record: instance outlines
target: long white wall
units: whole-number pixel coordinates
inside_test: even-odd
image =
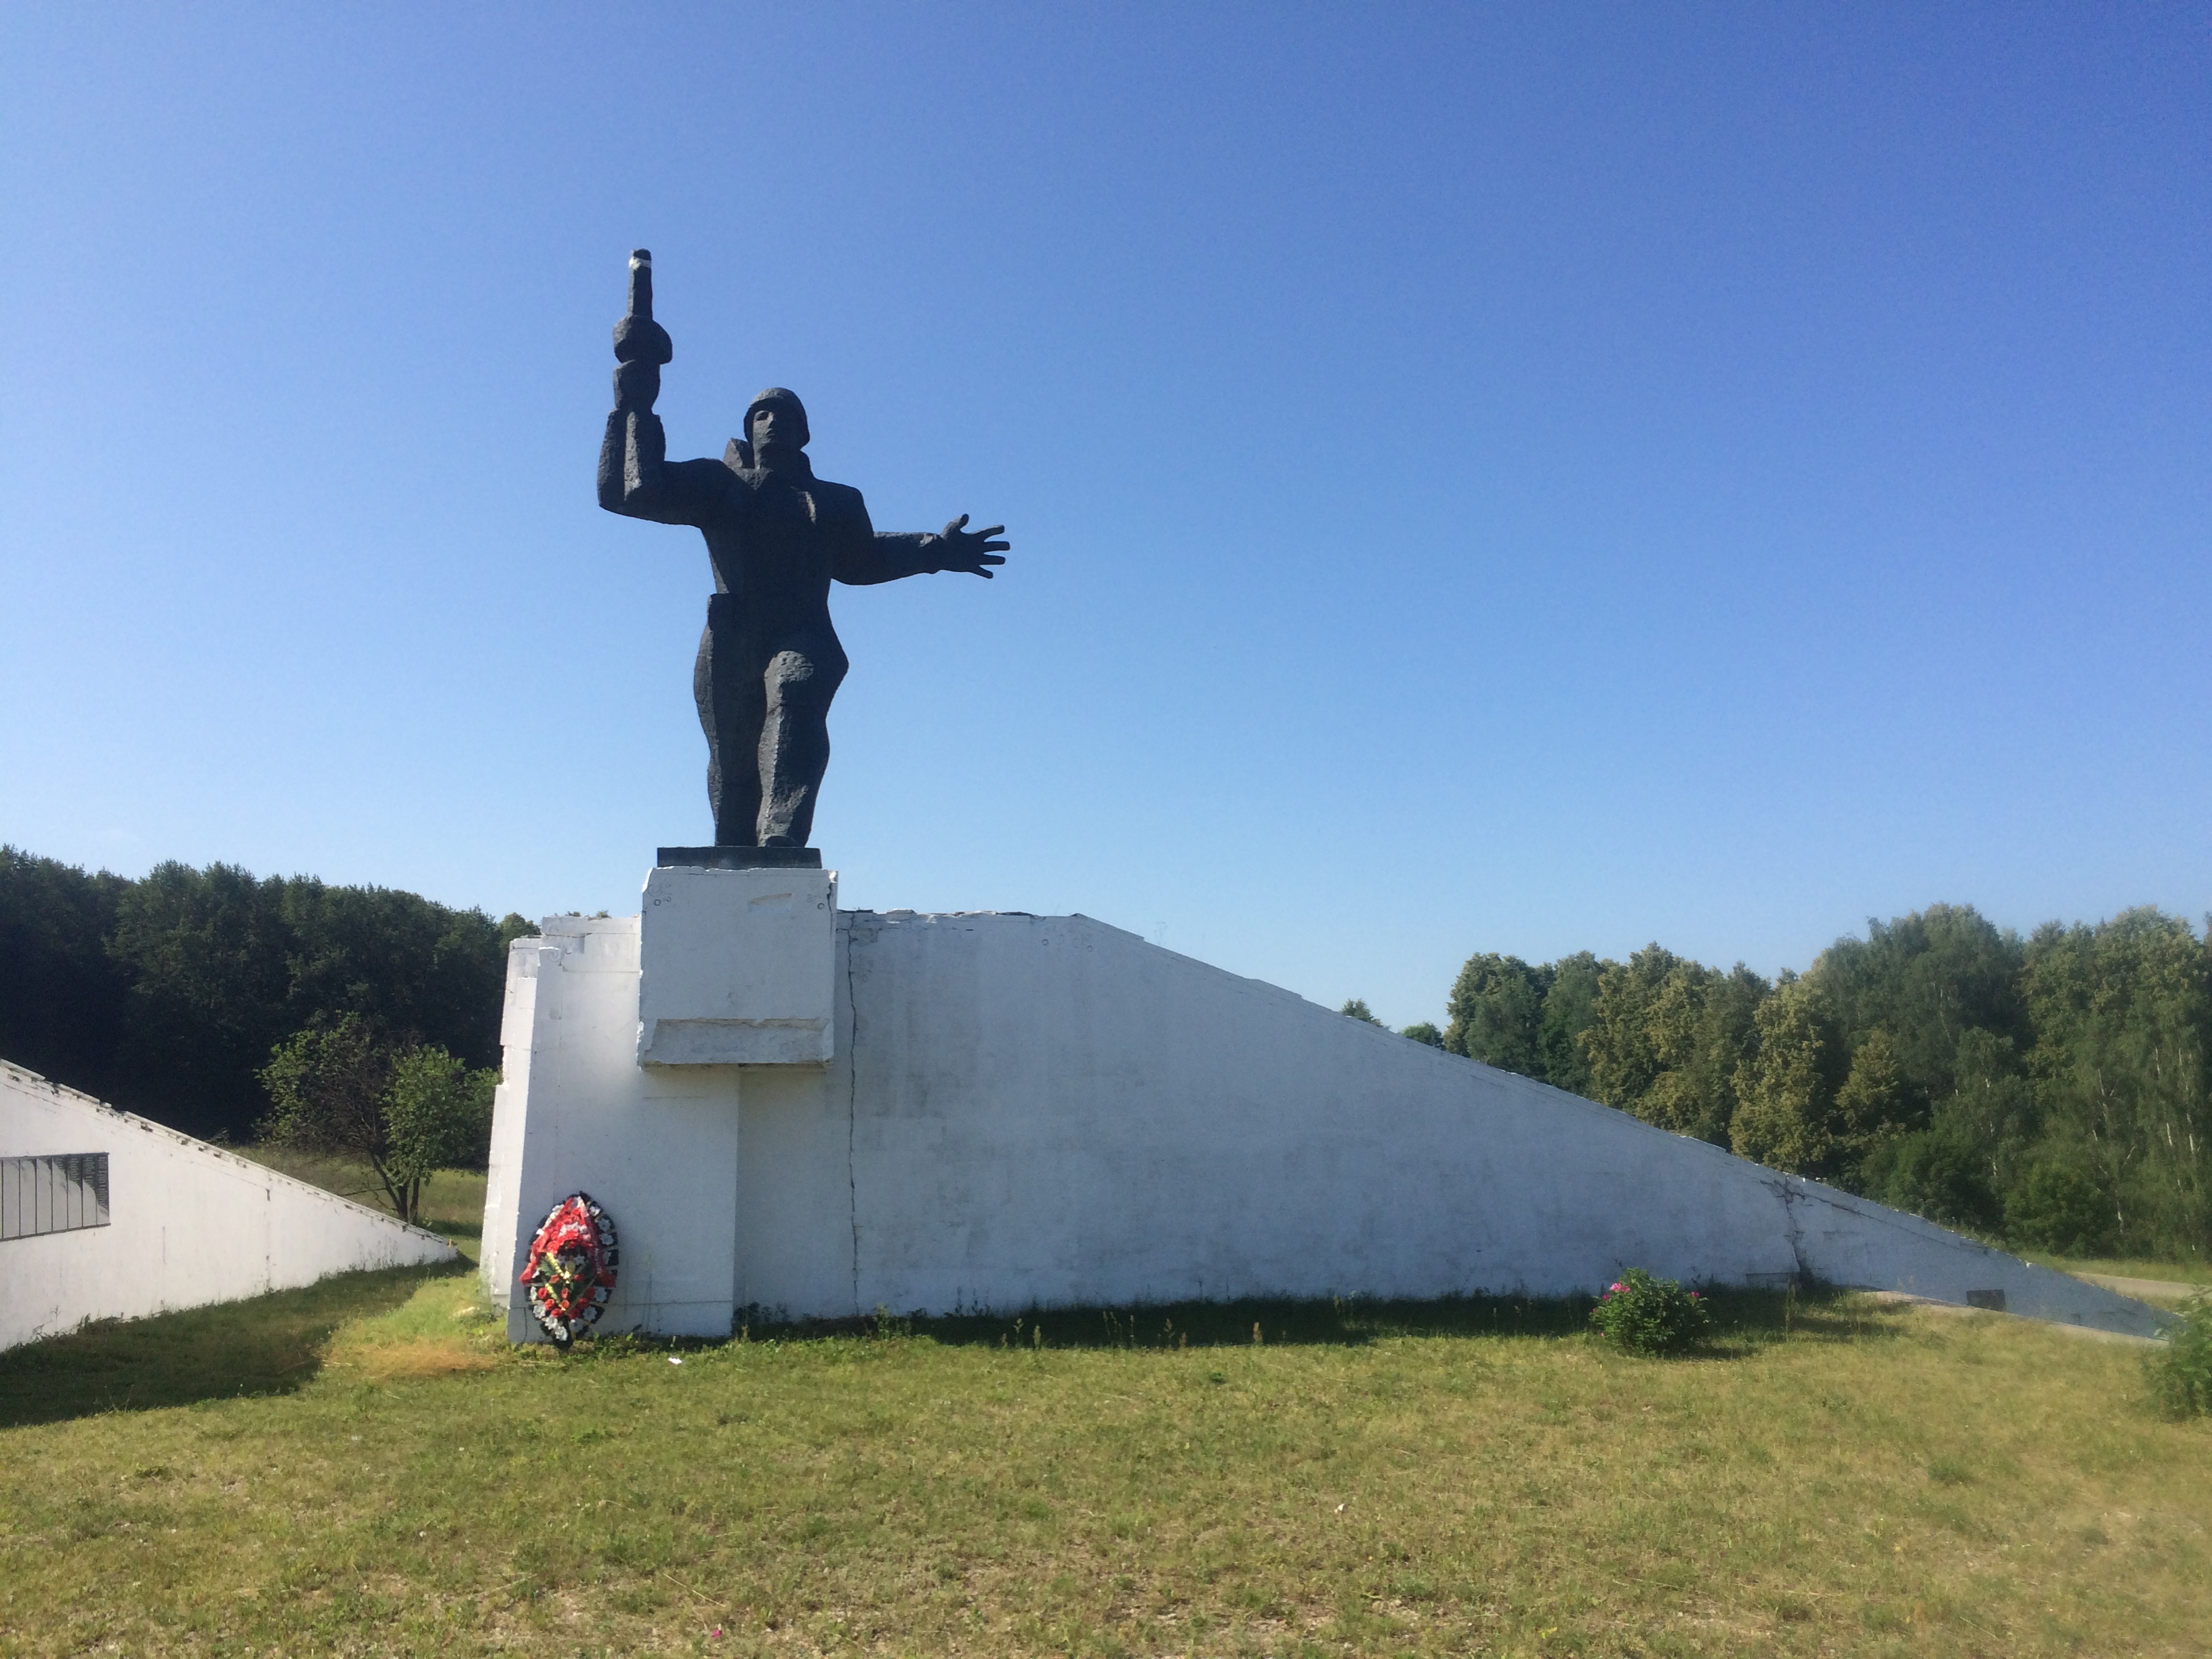
[[[511,959],[507,1085],[501,1096],[487,1246],[498,1296],[509,1292],[518,1239],[568,1189],[591,1190],[621,1227],[624,1274],[603,1327],[721,1334],[732,1304],[797,1316],[1243,1297],[1592,1291],[1632,1265],[1691,1281],[1779,1285],[1799,1276],[1982,1304],[2105,1328],[2148,1333],[2157,1316],[2132,1302],[1819,1184],[1785,1176],[1559,1091],[1435,1050],[1081,917],[857,912],[837,918],[835,1057],[825,1067],[636,1066],[636,921],[555,921]]]
[[[448,1242],[389,1217],[0,1061],[0,1158],[101,1153],[108,1157],[110,1222],[104,1226],[0,1240],[8,1294],[0,1297],[0,1349],[67,1331],[89,1320],[135,1317],[301,1286],[342,1270],[449,1261],[457,1255]]]

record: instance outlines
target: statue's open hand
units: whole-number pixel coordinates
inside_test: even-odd
[[[1006,526],[999,524],[980,531],[965,530],[969,516],[964,514],[947,524],[933,550],[939,571],[958,571],[992,579],[994,573],[990,567],[1003,565],[1006,560],[998,556],[1010,549],[1008,541],[990,539],[1001,535]]]

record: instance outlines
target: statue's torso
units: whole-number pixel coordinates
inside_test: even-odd
[[[828,597],[840,548],[851,540],[872,538],[860,492],[805,474],[732,466],[729,485],[703,527],[719,592],[732,595],[749,626],[829,625]]]

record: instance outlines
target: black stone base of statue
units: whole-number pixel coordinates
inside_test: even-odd
[[[723,869],[774,867],[822,868],[821,850],[813,848],[740,846],[709,846],[706,847],[664,847],[657,849],[657,867],[701,867]]]

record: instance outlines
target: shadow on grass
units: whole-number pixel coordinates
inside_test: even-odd
[[[1217,1348],[1255,1344],[1358,1346],[1395,1338],[1563,1337],[1587,1332],[1594,1297],[1540,1298],[1474,1296],[1416,1302],[1348,1298],[1183,1303],[1120,1309],[1070,1308],[1030,1310],[1019,1315],[897,1316],[881,1310],[868,1318],[785,1322],[757,1308],[744,1320],[750,1340],[801,1340],[858,1336],[912,1336],[948,1346],[1097,1349]],[[1717,1329],[1705,1358],[1738,1358],[1780,1340],[1849,1341],[1891,1334],[1897,1319],[1843,1292],[1818,1288],[1788,1292],[1718,1288],[1709,1290]]]
[[[276,1292],[244,1301],[125,1321],[108,1321],[0,1353],[0,1428],[47,1423],[107,1412],[152,1409],[219,1399],[294,1392],[319,1372],[329,1339],[341,1323],[386,1312],[408,1300],[425,1280],[473,1271],[466,1261],[429,1267],[404,1267],[341,1274],[305,1288]]]

